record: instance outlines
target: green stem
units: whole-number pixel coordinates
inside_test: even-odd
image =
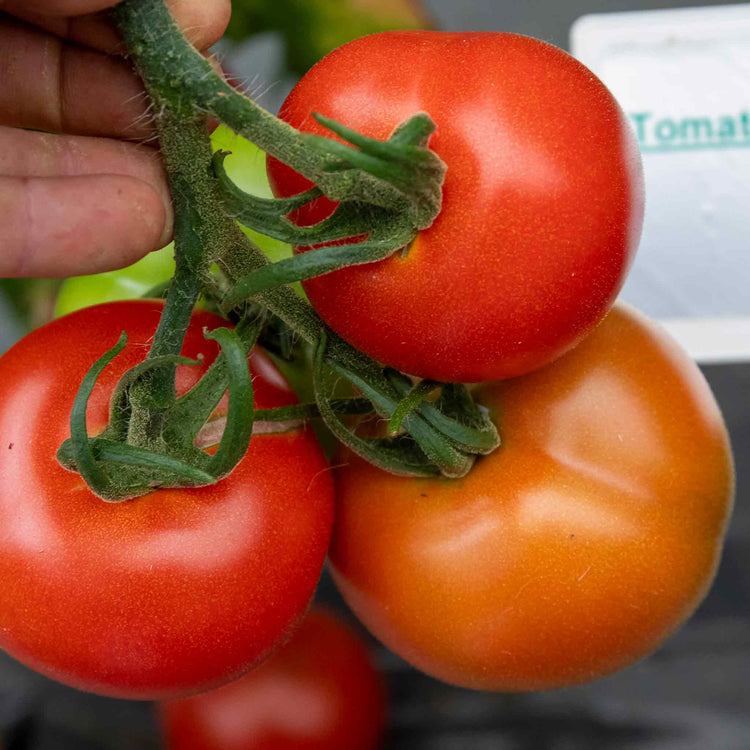
[[[205,118],[188,110],[173,107],[161,98],[159,88],[154,82],[145,81],[156,105],[160,110],[157,122],[161,150],[165,161],[174,206],[175,224],[175,251],[176,271],[167,295],[164,312],[160,320],[149,355],[155,357],[180,353],[188,325],[204,279],[210,266],[212,251],[223,236],[222,225],[216,207],[215,185],[211,173],[213,154],[206,131]],[[174,369],[169,373],[163,373],[156,382],[168,401],[174,398]]]
[[[435,126],[426,114],[420,113],[406,123],[394,123],[394,140],[389,147],[360,136],[355,150],[339,143],[301,133],[231,87],[187,40],[176,25],[163,0],[126,0],[114,9],[115,20],[150,92],[149,81],[159,82],[159,100],[181,107],[187,100],[200,110],[215,117],[271,155],[288,165],[315,184],[332,200],[358,200],[389,208],[396,208],[413,215],[415,231],[429,226],[440,211],[441,191],[445,166],[433,151],[402,143],[405,138],[422,138],[424,142]],[[340,135],[352,132],[340,126],[337,131]],[[325,120],[326,124],[337,126],[333,121]],[[374,172],[364,163],[367,159]]]
[[[175,253],[176,271],[168,290],[165,306],[149,354],[150,358],[180,354],[194,307],[208,273],[213,257],[219,253],[226,239],[226,227],[218,199],[217,188],[213,175],[213,153],[207,131],[205,115],[195,111],[192,102],[175,100],[166,93],[163,81],[149,75],[150,69],[147,63],[152,44],[133,46],[132,56],[154,104],[160,148],[164,159],[173,202],[175,221]],[[175,378],[176,366],[158,369],[133,386],[130,395],[131,402],[140,408],[134,409],[129,430],[130,441],[135,444],[154,445],[161,441],[166,412],[176,397]],[[138,1],[117,6],[122,18],[127,18],[127,8],[138,6]]]
[[[127,0],[116,7],[114,11],[116,21],[143,78],[161,82],[160,91],[164,98],[178,104],[188,96],[196,106],[217,117],[235,131],[248,137],[262,149],[283,161],[311,180],[324,168],[325,160],[322,154],[303,148],[296,130],[239,93],[218,75],[208,60],[189,43],[177,26],[163,0]]]

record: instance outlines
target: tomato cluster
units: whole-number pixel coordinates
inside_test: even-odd
[[[54,457],[67,435],[72,402],[86,371],[126,327],[130,342],[98,381],[88,407],[88,432],[94,436],[106,425],[109,397],[120,375],[143,359],[162,307],[151,301],[115,302],[74,312],[30,334],[0,359],[0,648],[43,673],[83,689],[129,698],[166,698],[215,687],[256,666],[290,634],[308,608],[328,547],[335,579],[355,614],[390,648],[427,673],[461,686],[508,691],[548,689],[595,679],[647,655],[686,620],[705,594],[716,569],[733,497],[733,467],[728,437],[712,394],[694,363],[655,325],[626,306],[611,308],[635,253],[642,217],[642,175],[635,141],[615,100],[589,71],[557,48],[518,35],[415,32],[374,35],[344,46],[314,67],[291,94],[281,115],[298,128],[323,133],[310,115],[314,110],[381,140],[414,111],[426,109],[438,125],[430,144],[448,166],[441,214],[405,251],[379,263],[346,268],[305,282],[314,307],[333,330],[378,361],[416,377],[480,384],[472,392],[497,423],[504,443],[461,479],[406,479],[388,474],[343,450],[332,473],[309,427],[294,425],[253,436],[248,453],[228,478],[207,488],[162,490],[119,504],[104,503]],[[165,713],[174,739],[189,731],[189,747],[238,696],[256,703],[244,719],[274,736],[271,705],[279,682],[293,681],[306,696],[306,673],[331,669],[325,631],[338,627],[316,614],[274,662],[211,697],[170,704]],[[226,323],[208,312],[196,312],[182,351],[202,364],[178,369],[178,390],[185,393],[209,367],[218,351],[200,332]],[[270,360],[257,348],[250,357],[257,409],[291,405],[296,399]],[[322,690],[321,704],[331,711],[361,654],[352,648]],[[268,172],[278,194],[288,196],[306,188],[303,178],[271,159]],[[317,223],[335,208],[320,198],[294,216],[302,224]],[[350,716],[327,746],[358,746]],[[355,722],[376,736],[380,713],[374,711]],[[380,706],[374,679],[362,689]]]
[[[603,322],[625,278],[639,239],[643,212],[643,179],[637,144],[621,110],[607,89],[580,63],[547,43],[514,34],[397,32],[366,37],[339,48],[308,72],[281,107],[280,116],[300,129],[322,135],[326,130],[311,116],[316,112],[381,140],[414,111],[427,110],[437,125],[429,144],[447,165],[441,215],[403,251],[380,263],[352,266],[303,283],[311,303],[333,330],[380,362],[422,378],[483,383],[473,394],[494,416],[504,443],[461,480],[396,478],[345,452],[336,459],[337,514],[330,557],[338,586],[357,615],[385,644],[420,669],[446,681],[470,687],[508,691],[548,689],[595,679],[649,654],[690,615],[705,594],[715,572],[733,496],[733,466],[728,438],[716,402],[696,366],[653,324],[626,307],[615,308]],[[278,195],[296,194],[310,185],[282,162],[268,158],[269,177]],[[299,224],[315,224],[336,208],[322,198],[296,213]]]

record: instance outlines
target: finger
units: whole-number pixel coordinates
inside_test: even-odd
[[[0,213],[4,218],[0,231],[0,277],[28,276],[33,277],[66,277],[109,270],[130,264],[161,244],[166,217],[162,197],[147,183],[131,176],[113,175],[84,175],[72,177],[0,177]]]
[[[167,4],[177,24],[191,43],[198,49],[202,51],[216,43],[222,36],[229,22],[231,14],[231,0],[167,0]]]
[[[23,6],[30,11],[41,15],[56,16],[76,16],[95,12],[110,8],[116,4],[117,0],[23,0]],[[5,4],[11,6],[15,3],[11,2]]]
[[[0,176],[25,177],[77,176],[91,174],[118,174],[131,176],[148,183],[161,196],[166,209],[171,211],[171,203],[163,163],[157,151],[145,145],[125,142],[111,139],[63,135],[21,130],[0,126]]]
[[[83,16],[71,17],[63,17],[42,15],[28,11],[25,5],[16,3],[12,0],[3,7],[14,17],[52,34],[61,39],[65,39],[96,50],[110,54],[120,54],[125,52],[124,45],[114,25],[111,20],[109,11],[104,11]]]
[[[0,107],[0,124],[11,126],[82,135],[97,135],[138,140],[154,137],[154,125],[148,99],[140,81],[128,63],[122,59],[64,42],[53,35],[11,18],[0,14]],[[210,55],[209,60],[216,71],[223,76],[220,64]]]
[[[0,225],[0,276],[20,275],[63,276],[115,267],[133,261],[150,250],[163,246],[171,238],[172,210],[163,164],[157,152],[146,146],[107,139],[56,135],[0,127],[0,184],[0,210],[4,220]],[[46,209],[30,211],[33,216],[43,215],[43,219],[27,225],[29,213],[22,195],[24,190],[31,190],[32,199],[49,201]],[[107,245],[99,254],[96,236],[76,246],[91,231],[103,234]],[[79,188],[72,178],[92,177]],[[110,217],[104,222],[99,206],[104,206]],[[59,219],[62,225],[55,230],[54,222]],[[86,248],[93,248],[94,257]]]
[[[33,11],[26,0],[6,0],[3,8],[8,12],[58,36],[108,53],[123,52],[123,46],[121,40],[109,18],[108,10],[75,17],[63,17],[40,11]],[[223,34],[229,22],[231,11],[231,0],[167,0],[167,4],[177,24],[183,31],[190,42],[200,50],[205,50],[216,42]],[[98,6],[113,5],[114,3],[99,2]]]
[[[0,88],[0,123],[11,126],[77,134],[104,135],[134,139],[151,137],[154,127],[147,116],[147,101],[141,84],[127,63],[122,59],[64,42],[52,35],[21,22],[6,17],[0,20]]]

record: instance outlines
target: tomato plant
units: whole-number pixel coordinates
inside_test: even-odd
[[[653,651],[688,618],[707,592],[718,563],[735,487],[731,451],[720,412],[698,368],[661,329],[629,308],[616,307],[590,337],[554,364],[526,376],[480,386],[474,396],[496,417],[504,439],[501,449],[479,460],[469,476],[459,480],[399,478],[385,473],[350,455],[336,471],[338,506],[330,557],[338,587],[361,620],[387,645],[418,668],[445,681],[469,687],[510,691],[542,690],[593,680],[630,664]]]
[[[304,613],[319,578],[329,539],[333,513],[333,496],[326,461],[310,429],[254,435],[248,453],[228,478],[215,485],[189,489],[165,489],[121,503],[107,503],[92,494],[79,474],[62,469],[54,455],[68,434],[72,401],[90,364],[113,344],[124,327],[130,332],[127,346],[100,377],[88,405],[88,433],[95,434],[106,425],[109,396],[120,375],[144,358],[163,306],[153,301],[130,301],[88,308],[58,319],[28,335],[0,359],[0,580],[0,646],[18,660],[46,675],[82,689],[119,697],[160,698],[213,687],[235,678],[264,658]],[[177,381],[180,393],[192,386],[218,353],[215,342],[204,339],[201,330],[226,324],[220,317],[199,311],[193,317],[182,353],[188,356],[206,355],[202,366],[180,366]],[[294,395],[266,356],[256,350],[250,359],[257,408],[268,408],[295,403]]]
[[[161,709],[167,747],[171,750],[262,750],[352,748],[366,750],[380,746],[385,716],[385,692],[382,679],[373,666],[366,648],[348,626],[324,610],[314,609],[305,619],[290,641],[265,663],[242,678],[215,691],[168,702]]]
[[[442,381],[475,382],[515,376],[542,366],[575,345],[599,322],[613,302],[623,282],[639,240],[643,208],[642,172],[636,141],[616,101],[592,73],[563,51],[537,40],[513,34],[418,32],[380,33],[348,43],[314,66],[293,90],[279,114],[296,128],[320,134],[330,134],[310,116],[314,111],[374,138],[387,139],[394,128],[417,110],[426,110],[438,126],[429,144],[447,165],[441,214],[404,251],[378,263],[348,267],[303,283],[314,308],[337,333],[373,358],[410,374]],[[285,196],[301,192],[310,184],[278,160],[269,159],[269,174],[276,193]],[[299,223],[314,224],[333,210],[331,202],[322,198],[298,212]]]

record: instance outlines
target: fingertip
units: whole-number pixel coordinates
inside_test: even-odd
[[[54,236],[61,242],[57,257],[68,256],[68,263],[77,265],[76,275],[93,273],[125,267],[135,262],[148,253],[166,245],[172,237],[172,205],[152,184],[131,175],[93,175],[77,178],[60,178],[76,182],[74,190],[81,195],[76,211],[68,212],[65,219],[58,217],[58,229]],[[55,192],[60,188],[54,185]]]
[[[101,225],[92,246],[101,246],[102,251],[90,256],[92,264],[107,265],[107,270],[124,267],[138,260],[148,253],[165,246],[172,239],[173,227],[173,210],[169,196],[161,193],[150,183],[130,175],[95,175],[85,179],[96,180],[102,183],[96,188],[100,199]]]
[[[200,50],[206,49],[219,40],[225,31],[231,16],[231,0],[168,0],[168,5],[178,25],[191,43]]]
[[[161,195],[153,188],[151,188],[152,192],[159,197],[163,208],[163,214],[162,227],[157,244],[151,250],[156,250],[161,248],[168,244],[173,239],[174,225],[174,214],[173,205],[169,196],[166,196],[166,203],[163,195]]]

